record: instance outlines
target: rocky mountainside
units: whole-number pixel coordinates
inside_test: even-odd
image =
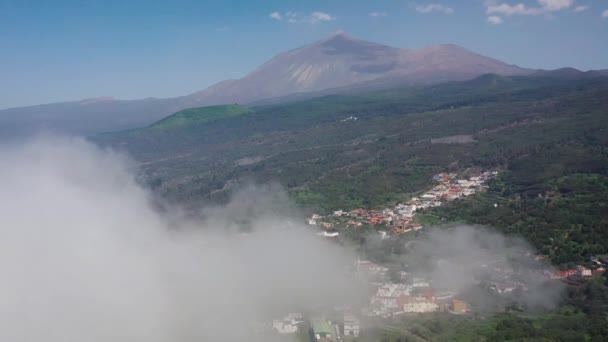
[[[521,75],[531,73],[530,69],[525,69],[476,54],[456,45],[441,45],[412,50],[396,48],[352,38],[344,33],[340,32],[324,40],[293,50],[278,55],[241,79],[225,81],[185,97],[189,105],[204,105],[235,102],[243,103],[300,93],[314,92],[326,89],[345,87],[373,81],[398,79],[402,83],[434,83],[438,82],[469,79],[483,74],[492,73],[500,75]]]

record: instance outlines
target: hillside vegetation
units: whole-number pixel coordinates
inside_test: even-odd
[[[286,186],[302,204],[321,210],[358,207],[374,207],[395,201],[430,184],[432,173],[474,166],[507,168],[511,165],[521,168],[520,174],[541,178],[579,171],[601,172],[607,163],[602,148],[606,142],[606,109],[608,83],[605,78],[579,81],[487,75],[471,81],[424,87],[406,88],[346,96],[331,96],[290,104],[261,107],[245,116],[243,106],[229,106],[236,115],[221,115],[222,120],[202,120],[206,125],[180,125],[189,115],[173,116],[159,122],[156,127],[174,127],[170,130],[157,129],[134,135],[127,132],[102,135],[96,139],[103,143],[126,149],[145,164],[143,171],[148,182],[170,198],[192,203],[217,199],[232,185],[244,180],[265,181],[275,180]],[[473,141],[465,144],[448,143],[451,136],[469,136]],[[545,169],[544,160],[554,166]]]
[[[337,209],[376,208],[404,200],[433,184],[433,173],[471,168],[497,168],[503,170],[503,177],[486,196],[496,196],[511,202],[498,210],[479,213],[498,200],[476,197],[482,204],[469,209],[438,213],[448,219],[496,225],[525,235],[559,261],[566,260],[569,254],[608,253],[608,243],[593,243],[581,250],[568,239],[591,228],[595,233],[582,238],[608,242],[606,222],[600,204],[607,202],[603,189],[608,170],[608,78],[598,78],[579,80],[485,75],[474,80],[424,87],[407,87],[369,93],[330,96],[289,104],[257,107],[246,115],[223,116],[221,120],[205,121],[205,125],[177,125],[170,129],[146,129],[135,135],[128,132],[105,134],[96,139],[103,144],[126,149],[141,162],[142,179],[164,197],[195,207],[205,202],[225,200],[236,185],[246,182],[278,182],[286,187],[298,204],[311,210],[326,212]],[[564,232],[562,236],[569,243],[551,252],[558,240],[549,240],[556,230]],[[535,223],[530,217],[531,212],[545,223],[541,232],[534,231]],[[237,113],[245,111],[244,107],[230,107]],[[579,207],[576,215],[566,209]]]
[[[199,125],[245,114],[251,111],[248,108],[237,104],[233,104],[231,105],[222,105],[184,109],[157,122],[151,125],[150,128],[157,129],[167,129],[184,128],[195,125]]]

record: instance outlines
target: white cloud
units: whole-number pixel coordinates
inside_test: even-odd
[[[357,295],[355,279],[343,272],[356,258],[354,253],[322,239],[287,213],[291,210],[287,193],[273,186],[249,187],[234,195],[226,206],[203,209],[201,220],[193,221],[179,211],[159,204],[148,191],[140,186],[133,171],[135,165],[118,154],[76,139],[41,139],[24,144],[0,145],[0,278],[0,341],[90,342],[243,341],[259,342],[268,340],[265,335],[253,334],[253,328],[278,312],[311,311],[318,307],[357,302],[365,297]],[[323,281],[312,281],[322,273]]]
[[[523,3],[511,4],[494,0],[487,0],[483,3],[486,9],[486,14],[491,15],[497,15],[512,16],[516,15],[531,16],[536,16],[543,15],[547,18],[553,18],[553,13],[571,8],[574,4],[576,0],[537,0],[538,6],[529,6]],[[579,6],[574,9],[575,12],[580,12],[588,9],[588,6]]]
[[[545,11],[557,11],[569,8],[570,7],[574,4],[575,0],[538,0],[539,3]]]
[[[503,23],[503,19],[501,17],[497,16],[489,16],[487,19],[488,22],[492,24],[498,25]]]
[[[309,20],[310,22],[315,23],[321,21],[330,21],[335,20],[335,17],[328,13],[315,11],[310,15]]]
[[[511,5],[504,3],[501,4],[493,5],[488,6],[486,10],[486,14],[501,14],[509,16],[516,15],[538,15],[543,12],[538,8],[530,8],[521,3],[516,5]]]
[[[451,8],[445,6],[441,4],[428,4],[430,5],[422,6],[418,6],[416,7],[416,11],[420,13],[427,13],[438,12],[442,13],[449,14],[453,13],[455,11]]]
[[[608,18],[608,9],[606,10],[602,13],[602,17],[604,18]]]
[[[289,11],[282,13],[275,11],[268,16],[272,19],[280,21],[285,21],[289,23],[305,23],[314,24],[320,22],[326,22],[335,20],[336,18],[332,15],[328,13],[319,11],[315,11],[308,15],[302,13]]]
[[[279,21],[283,20],[283,17],[279,12],[275,11],[273,12],[268,16],[272,19],[279,20]]]
[[[387,16],[387,13],[385,12],[380,12],[376,11],[374,12],[370,12],[369,15],[371,17],[383,17]]]
[[[292,12],[285,12],[285,15],[287,22],[291,23],[295,23],[297,22],[296,18],[298,15],[296,13]]]

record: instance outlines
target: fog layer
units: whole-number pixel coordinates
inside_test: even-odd
[[[289,222],[283,212],[289,210],[285,194],[271,187],[247,189],[235,196],[229,206],[207,210],[207,220],[201,223],[180,219],[179,213],[160,214],[153,208],[150,194],[136,183],[131,170],[133,165],[124,157],[111,151],[101,150],[81,140],[47,138],[20,145],[3,146],[0,153],[0,341],[72,341],[145,341],[240,340],[250,335],[255,324],[291,310],[304,310],[346,301],[350,294],[345,268],[355,257],[331,245],[300,226]]]

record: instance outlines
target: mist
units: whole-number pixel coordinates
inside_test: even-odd
[[[545,261],[535,259],[536,251],[528,242],[517,236],[507,236],[490,227],[457,224],[426,228],[424,234],[405,243],[402,254],[390,256],[387,263],[405,269],[411,278],[419,278],[430,282],[435,290],[445,290],[475,306],[476,310],[487,313],[504,311],[508,307],[517,307],[518,310],[533,311],[552,309],[559,304],[564,288],[563,283],[550,280],[547,275],[556,272],[554,268]],[[387,249],[386,245],[376,239],[372,239],[368,244],[367,250]]]
[[[135,164],[125,156],[109,150],[102,150],[83,140],[45,137],[27,143],[0,147],[0,234],[0,340],[5,341],[221,341],[256,340],[252,333],[255,326],[292,311],[314,310],[347,302],[357,295],[345,270],[356,257],[349,251],[332,245],[288,217],[293,211],[285,192],[274,186],[249,187],[235,194],[228,206],[203,209],[203,221],[190,219],[177,210],[156,211],[155,197],[135,181]]]

